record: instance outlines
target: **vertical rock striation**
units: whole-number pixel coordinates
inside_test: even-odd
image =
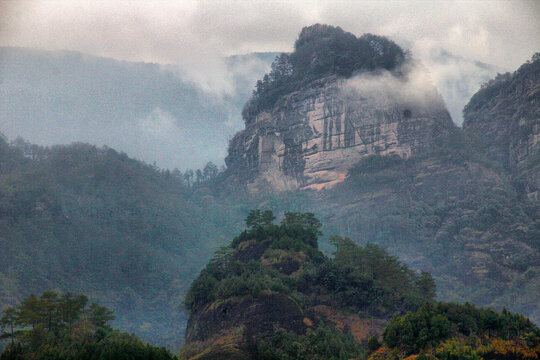
[[[368,155],[398,155],[403,158],[418,154],[429,148],[437,139],[455,127],[442,99],[433,86],[427,83],[424,75],[422,88],[417,86],[418,70],[408,70],[408,74],[399,76],[388,72],[364,75],[347,79],[342,79],[332,76],[317,80],[300,90],[286,95],[279,99],[271,110],[262,112],[230,141],[226,162],[230,173],[245,181],[253,191],[269,185],[272,190],[307,189],[320,189],[331,186],[344,180],[349,169],[362,158]]]
[[[538,199],[538,190],[540,186],[540,164],[539,160],[540,142],[540,52],[533,56],[532,61],[525,63],[515,72],[501,75],[488,83],[472,97],[464,110],[464,131],[475,137],[487,155],[492,159],[500,162],[524,182],[528,196]]]

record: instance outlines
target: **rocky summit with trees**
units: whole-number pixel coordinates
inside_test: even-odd
[[[502,313],[466,304],[436,302],[435,282],[427,272],[415,272],[374,243],[361,247],[348,238],[332,237],[335,250],[331,257],[321,252],[318,247],[321,223],[312,213],[285,213],[279,225],[274,223],[275,217],[272,211],[252,210],[246,218],[246,229],[227,246],[220,249],[192,284],[183,303],[190,312],[185,345],[180,354],[180,359],[193,360],[227,359],[232,360],[291,360],[408,359],[423,358],[444,360],[477,359],[537,359],[540,355],[540,329],[526,318],[503,309]]]

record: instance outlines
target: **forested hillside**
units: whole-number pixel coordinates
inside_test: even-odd
[[[438,288],[438,300],[468,302],[522,313],[538,324],[540,320],[540,225],[539,182],[538,55],[515,72],[486,83],[466,108],[464,130],[455,126],[434,86],[423,87],[418,99],[405,98],[414,72],[403,72],[403,64],[413,61],[404,50],[388,39],[368,34],[358,38],[335,27],[317,25],[303,29],[292,53],[277,57],[268,75],[259,82],[244,109],[246,128],[229,142],[229,168],[221,173],[213,163],[194,171],[165,170],[140,162],[110,148],[82,144],[42,147],[17,139],[10,143],[0,136],[0,306],[13,306],[32,293],[48,291],[83,293],[116,311],[115,326],[156,343],[175,347],[182,342],[187,320],[182,304],[193,313],[243,297],[261,297],[300,309],[318,305],[314,299],[320,294],[342,310],[387,321],[395,312],[406,317],[394,321],[393,334],[406,332],[401,326],[434,318],[450,330],[428,344],[456,347],[451,337],[469,337],[471,331],[461,329],[449,312],[468,312],[475,319],[497,319],[496,336],[514,342],[505,322],[525,324],[516,316],[445,305],[421,308],[422,303],[433,298],[424,270],[432,274]],[[321,338],[349,349],[353,356],[368,355],[326,325],[307,336],[280,331],[259,350],[270,358],[299,342],[307,350]],[[383,350],[406,355],[419,355],[427,346],[389,337]],[[247,228],[226,251],[216,251],[242,229],[242,220],[251,209],[268,209],[277,214],[288,213],[275,225],[271,213],[253,213]],[[345,92],[353,75],[360,87],[368,81],[377,94]],[[164,103],[197,102],[173,86]],[[206,336],[191,324],[189,339],[195,342]],[[260,184],[249,186],[258,171],[266,176]],[[284,176],[294,178],[293,186],[264,186],[286,184]],[[201,121],[216,110],[203,107]],[[312,325],[297,316],[301,327]],[[234,81],[244,84],[248,79],[240,76]],[[306,187],[307,176],[317,180]],[[408,310],[420,311],[415,315],[403,315]],[[52,101],[45,110],[57,109]],[[215,252],[214,261],[204,267]],[[395,86],[379,86],[386,81]]]
[[[86,295],[75,295],[68,292],[61,295],[52,291],[45,291],[40,296],[30,295],[15,306],[4,309],[0,321],[1,339],[9,339],[9,343],[0,355],[1,360],[22,360],[26,359],[41,360],[51,359],[60,360],[104,360],[108,359],[123,360],[172,360],[176,359],[167,349],[145,344],[134,335],[114,330],[109,324],[115,317],[111,310],[94,302],[89,304]]]
[[[246,219],[247,229],[234,238],[230,244],[220,249],[192,284],[185,299],[185,306],[190,312],[185,345],[180,358],[193,359],[342,359],[361,357],[365,354],[361,343],[367,341],[368,336],[381,334],[383,326],[392,315],[418,309],[422,304],[434,300],[435,284],[430,275],[413,271],[383,249],[371,243],[362,248],[347,238],[333,237],[332,242],[336,249],[332,257],[325,256],[318,248],[321,224],[312,213],[285,212],[279,225],[274,223],[275,217],[272,211],[252,210]],[[291,357],[283,357],[285,351]]]
[[[272,211],[252,210],[246,220],[247,228],[228,245],[220,249],[192,284],[185,300],[185,306],[190,312],[185,346],[180,353],[180,359],[214,360],[218,359],[239,360],[321,360],[378,359],[487,359],[537,359],[540,354],[540,329],[525,317],[504,310],[500,313],[488,308],[478,308],[472,305],[434,302],[435,285],[430,273],[413,271],[383,249],[370,243],[362,247],[347,238],[333,237],[331,241],[335,248],[332,257],[325,256],[318,248],[321,224],[314,214],[286,212],[278,226]]]
[[[163,171],[130,158],[109,148],[98,148],[83,144],[45,148],[31,145],[19,139],[11,146],[2,138],[0,142],[0,264],[0,302],[3,306],[15,304],[29,294],[51,289],[84,293],[114,310],[117,318],[114,324],[124,330],[132,331],[155,343],[173,346],[182,340],[185,319],[179,305],[191,280],[213,252],[233,229],[224,209],[219,206],[192,199],[195,195],[178,173]]]

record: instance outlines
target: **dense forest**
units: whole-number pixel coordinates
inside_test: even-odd
[[[232,246],[221,248],[190,287],[185,299],[185,306],[189,311],[216,301],[222,301],[237,296],[258,296],[261,291],[268,290],[289,295],[295,294],[301,297],[308,292],[320,297],[327,293],[332,293],[342,307],[349,307],[357,312],[362,311],[371,315],[384,316],[415,309],[428,300],[432,300],[435,295],[435,283],[428,273],[418,274],[408,268],[381,248],[373,244],[369,244],[364,248],[347,238],[334,237],[330,240],[337,249],[331,260],[318,250],[318,240],[322,224],[310,213],[298,213],[286,212],[280,225],[273,224],[274,214],[270,211],[253,210],[246,219],[247,229],[232,241]],[[246,246],[255,248],[259,258],[241,248]],[[294,278],[290,277],[291,272],[295,274]]]
[[[2,331],[1,338],[9,339],[9,343],[0,356],[1,360],[19,360],[28,359],[43,360],[47,359],[64,360],[104,360],[108,359],[129,360],[171,360],[175,359],[168,350],[145,344],[134,335],[114,330],[108,323],[114,319],[113,312],[107,308],[96,303],[88,304],[88,298],[84,295],[74,295],[70,293],[59,294],[52,291],[46,291],[40,296],[31,295],[15,306],[4,309],[0,323]]]
[[[212,198],[193,194],[192,185],[211,177],[218,169],[214,166],[208,165],[205,171],[183,173],[164,171],[132,159],[111,149],[79,144],[46,148],[29,144],[19,139],[10,145],[2,138],[0,144],[0,298],[2,305],[13,305],[31,293],[53,289],[84,293],[114,310],[116,314],[115,326],[137,334],[148,340],[173,347],[182,341],[185,318],[178,306],[191,280],[211,255],[215,247],[222,245],[228,230],[233,231],[236,225],[223,215],[227,211],[218,205],[212,205]]]
[[[275,217],[272,211],[252,210],[246,219],[246,230],[232,240],[231,244],[219,250],[192,284],[185,298],[185,307],[192,313],[187,334],[188,343],[181,352],[181,358],[198,358],[205,359],[226,358],[225,353],[232,359],[254,358],[261,359],[282,359],[290,345],[297,349],[292,359],[347,359],[365,354],[363,347],[354,340],[352,335],[335,330],[336,324],[313,309],[322,308],[360,318],[388,319],[394,314],[403,314],[435,299],[435,283],[429,274],[415,272],[378,246],[371,244],[361,247],[348,238],[333,237],[331,241],[335,248],[333,256],[324,255],[318,248],[322,223],[311,213],[285,212],[279,225],[274,223]],[[275,321],[274,314],[259,309],[269,295],[288,305],[275,310],[290,314],[285,322]],[[240,316],[234,306],[243,299],[253,303],[254,314],[242,320],[233,320]],[[230,342],[229,336],[238,331],[251,345],[246,348],[242,340],[230,343],[224,350],[220,344]],[[270,336],[272,326],[283,325],[283,329]],[[305,319],[299,323],[294,317],[299,311]]]

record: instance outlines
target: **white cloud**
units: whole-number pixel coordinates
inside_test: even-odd
[[[138,120],[138,127],[142,134],[153,136],[154,138],[166,140],[172,138],[176,141],[180,141],[182,137],[181,134],[181,130],[178,126],[179,121],[176,119],[169,113],[157,107],[146,117]]]
[[[505,69],[514,69],[530,57],[540,46],[540,3],[533,1],[396,1],[200,1],[193,0],[171,1],[140,1],[22,0],[0,2],[0,44],[51,49],[67,49],[127,60],[177,64],[190,71],[192,78],[209,88],[220,88],[224,91],[230,90],[228,79],[221,79],[223,66],[219,59],[226,55],[258,51],[290,51],[300,29],[315,22],[321,22],[339,26],[358,35],[368,32],[389,36],[412,44],[413,50],[434,47],[442,47],[457,55],[494,64]]]

